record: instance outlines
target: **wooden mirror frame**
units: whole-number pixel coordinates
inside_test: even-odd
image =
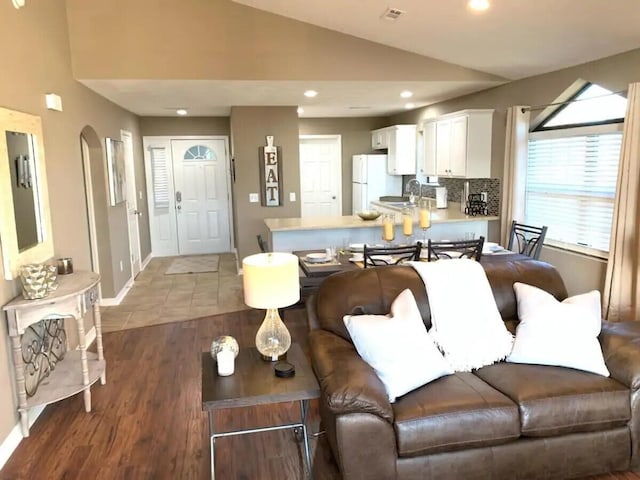
[[[5,279],[12,280],[18,276],[20,267],[26,264],[44,262],[53,257],[54,252],[48,191],[42,125],[40,117],[0,107],[0,238],[2,254],[2,261]],[[34,165],[37,178],[36,186],[40,207],[36,213],[40,215],[39,223],[41,227],[41,242],[20,252],[18,247],[11,179],[6,136],[7,131],[25,133],[33,136],[34,144],[37,149],[34,153]]]

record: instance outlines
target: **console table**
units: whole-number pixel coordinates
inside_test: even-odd
[[[23,437],[29,437],[27,408],[49,404],[83,391],[85,412],[91,412],[91,395],[90,388],[99,378],[102,384],[106,384],[106,364],[103,353],[98,287],[100,276],[93,272],[78,272],[58,277],[58,288],[43,299],[27,300],[20,295],[4,306],[12,348],[16,387],[18,395],[18,409]],[[96,335],[97,353],[88,352],[83,316],[91,308],[93,312]],[[63,326],[64,318],[75,318],[79,345],[77,350],[66,351],[66,333]]]

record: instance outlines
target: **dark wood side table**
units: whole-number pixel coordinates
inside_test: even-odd
[[[304,447],[304,457],[308,478],[311,478],[311,462],[306,423],[309,401],[320,396],[319,386],[311,367],[299,345],[293,342],[287,354],[287,361],[295,366],[296,372],[293,378],[277,378],[274,373],[274,363],[263,361],[255,348],[241,349],[235,361],[235,373],[227,377],[217,376],[217,367],[209,352],[202,352],[202,407],[208,414],[210,436],[211,478],[215,480],[215,439],[220,437],[285,429],[301,430]],[[216,433],[214,427],[213,414],[217,408],[228,408],[243,407],[292,401],[300,401],[300,422],[296,423],[259,428]]]

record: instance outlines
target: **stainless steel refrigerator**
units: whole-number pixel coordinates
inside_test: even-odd
[[[353,197],[352,210],[353,214],[370,208],[370,202],[379,200],[379,197],[389,195],[402,195],[402,176],[396,175],[389,175],[387,172],[387,155],[371,155],[363,154],[353,156],[353,168],[352,185]]]

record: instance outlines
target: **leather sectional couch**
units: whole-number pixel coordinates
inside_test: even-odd
[[[342,319],[345,314],[386,314],[396,296],[406,288],[412,289],[426,326],[430,328],[430,309],[423,283],[414,270],[406,266],[390,266],[342,273],[329,277],[307,304],[311,332],[310,345],[313,366],[321,386],[320,414],[333,455],[345,480],[360,479],[465,479],[574,478],[640,467],[639,443],[640,439],[640,327],[635,323],[603,324],[600,340],[610,378],[567,368],[501,362],[470,373],[459,373],[441,378],[401,397],[391,405],[382,384],[370,366],[360,358],[351,341]],[[543,288],[560,300],[567,297],[565,285],[555,269],[542,261],[493,262],[484,266],[503,320],[513,333],[517,324],[516,300],[512,286],[517,281]]]

